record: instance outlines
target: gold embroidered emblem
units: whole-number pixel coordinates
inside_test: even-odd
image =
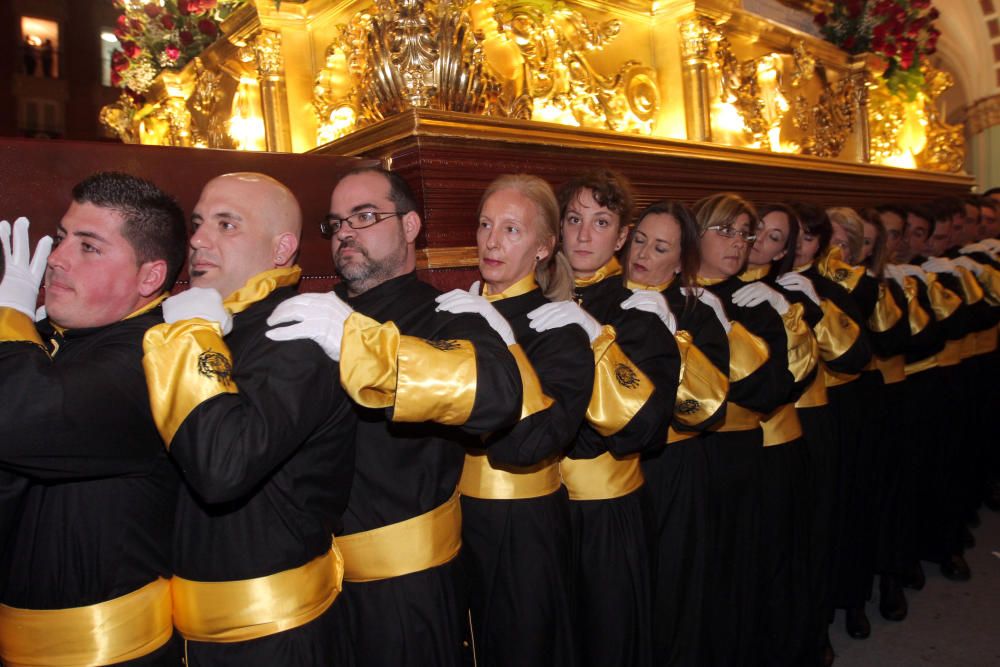
[[[629,389],[633,389],[639,386],[640,381],[634,370],[630,367],[624,364],[618,364],[615,369],[615,375],[618,382],[624,387]]]
[[[426,340],[425,342],[429,345],[441,351],[452,351],[459,348],[459,344],[453,340]]]
[[[844,268],[839,268],[834,271],[833,277],[836,282],[842,282],[846,281],[849,276],[849,271]]]
[[[839,318],[839,323],[841,327],[846,329],[850,326],[851,322],[850,318],[846,314],[841,314]]]
[[[698,411],[700,407],[700,402],[694,399],[687,399],[677,404],[676,408],[676,412],[683,415],[689,415]]]
[[[225,385],[229,385],[232,377],[232,366],[228,357],[223,354],[209,349],[199,355],[198,362],[198,369],[200,374],[206,377],[213,378]]]

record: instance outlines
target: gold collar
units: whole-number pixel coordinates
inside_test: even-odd
[[[769,274],[771,267],[771,263],[754,268],[748,268],[737,277],[743,282],[751,282],[760,280]]]
[[[622,268],[616,257],[612,257],[606,264],[598,269],[593,275],[583,278],[576,278],[574,282],[576,287],[587,287],[599,283],[607,278],[622,274]]]
[[[675,273],[667,282],[655,285],[649,285],[630,280],[626,280],[626,287],[631,290],[647,290],[661,292],[667,289],[674,281],[676,277]]]
[[[537,283],[535,278],[534,271],[507,287],[507,289],[497,294],[489,294],[489,284],[483,284],[482,296],[490,302],[523,295],[537,288]]]
[[[245,285],[227,297],[224,301],[224,305],[233,315],[242,312],[255,303],[262,300],[279,287],[289,286],[297,283],[301,274],[301,267],[295,265],[287,268],[278,268],[262,272],[250,278]]]

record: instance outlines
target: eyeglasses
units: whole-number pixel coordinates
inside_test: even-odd
[[[328,214],[325,219],[320,224],[320,230],[322,235],[326,237],[330,237],[338,232],[345,223],[352,229],[357,230],[370,227],[388,218],[399,215],[400,213],[392,212],[361,211],[343,218],[340,218],[332,214]]]
[[[729,238],[733,238],[738,237],[742,240],[748,243],[753,243],[757,237],[756,231],[746,230],[740,230],[728,225],[713,225],[705,228],[706,231],[711,230],[722,237]]]

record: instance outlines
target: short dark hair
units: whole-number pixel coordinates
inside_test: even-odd
[[[820,242],[817,254],[817,258],[828,248],[832,235],[832,224],[824,208],[815,204],[803,202],[789,202],[788,206],[793,210],[804,232],[819,237]],[[900,215],[905,219],[906,215]]]
[[[407,182],[397,172],[393,172],[379,166],[356,167],[346,173],[341,180],[350,176],[372,173],[381,175],[388,181],[390,188],[388,197],[393,203],[396,213],[403,215],[413,211],[419,212],[414,193]]]
[[[913,215],[927,222],[931,230],[933,230],[936,217],[931,209],[925,206],[919,205],[910,205],[906,207],[907,215]]]
[[[928,205],[936,219],[949,221],[955,215],[960,215],[964,216],[965,212],[964,207],[964,202],[958,197],[941,197],[933,201]]]
[[[989,208],[995,211],[997,210],[997,201],[988,195],[979,197],[977,206],[981,208]]]
[[[619,216],[621,225],[629,226],[634,206],[634,198],[631,185],[625,176],[613,170],[604,169],[589,172],[575,177],[560,186],[557,195],[560,211],[560,219],[565,217],[567,207],[581,190],[590,190],[596,202]]]
[[[174,198],[161,190],[150,181],[120,172],[109,171],[96,173],[75,185],[72,191],[73,200],[79,204],[89,203],[118,213],[123,218],[122,235],[132,247],[136,255],[138,264],[163,259],[167,265],[166,277],[162,288],[164,292],[171,289],[184,263],[187,252],[187,232],[184,214]]]
[[[1000,186],[996,187],[993,187],[987,190],[983,194],[984,197],[990,197],[994,194],[1000,194]]]

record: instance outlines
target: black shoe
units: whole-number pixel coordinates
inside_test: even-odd
[[[967,563],[962,555],[953,555],[941,565],[941,572],[949,580],[962,582],[971,580],[971,572]]]
[[[920,561],[916,561],[908,572],[904,576],[900,577],[900,582],[903,587],[915,590],[922,590],[926,582],[925,575],[921,565]]]
[[[823,652],[823,667],[831,667],[835,660],[835,654],[829,636],[829,632],[826,632],[825,645]]]
[[[964,548],[969,549],[974,548],[976,544],[976,541],[974,536],[968,527],[963,526],[962,529],[961,541]]]
[[[908,611],[908,604],[901,585],[896,577],[889,575],[881,575],[880,580],[880,596],[879,609],[883,618],[892,621],[901,621],[906,618]]]
[[[865,639],[870,636],[871,628],[870,623],[863,608],[851,608],[846,610],[845,617],[845,627],[849,636],[855,639]]]

